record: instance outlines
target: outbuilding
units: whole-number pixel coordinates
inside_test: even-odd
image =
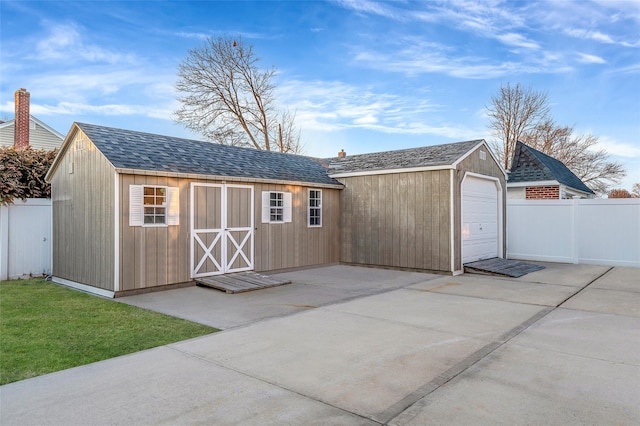
[[[74,122],[46,178],[52,185],[53,223],[53,281],[110,297],[157,288],[192,283],[194,278],[248,270],[269,271],[339,262],[339,194],[344,186],[328,176],[319,160],[302,156],[269,152],[79,123]]]
[[[338,262],[456,274],[462,272],[464,263],[492,257],[504,257],[506,175],[483,140],[351,156],[341,153],[338,157],[324,160],[297,155],[275,153],[74,122],[46,178],[52,185],[53,223],[53,281],[109,297],[190,284],[197,278],[244,271],[265,272],[330,264]]]
[[[457,274],[463,272],[463,264],[478,260],[505,256],[505,216],[506,174],[483,139],[464,142],[352,156],[343,155],[331,161],[329,175],[345,185],[341,195],[341,261],[347,263],[414,269]]]

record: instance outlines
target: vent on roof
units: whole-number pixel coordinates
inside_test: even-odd
[[[486,152],[481,150],[479,153],[479,156],[481,160],[486,160]]]

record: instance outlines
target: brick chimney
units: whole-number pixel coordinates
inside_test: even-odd
[[[24,87],[15,92],[15,111],[14,134],[14,149],[19,150],[29,147],[30,112],[30,94]]]
[[[343,148],[339,153],[338,151],[338,157],[340,158],[344,158],[346,157],[346,153]]]

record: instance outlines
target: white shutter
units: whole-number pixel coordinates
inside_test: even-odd
[[[266,191],[262,191],[262,223],[269,223],[270,221],[270,192]]]
[[[143,214],[144,210],[143,205],[143,185],[130,185],[129,212],[129,226],[142,226],[144,221]]]
[[[283,202],[284,207],[283,210],[283,220],[285,223],[292,222],[292,193],[288,192],[284,192]]]
[[[167,225],[179,225],[179,212],[180,208],[179,201],[179,187],[169,187],[167,191]]]

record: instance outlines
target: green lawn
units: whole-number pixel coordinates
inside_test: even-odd
[[[0,385],[142,350],[215,332],[217,329],[68,289],[39,279],[0,282]]]

